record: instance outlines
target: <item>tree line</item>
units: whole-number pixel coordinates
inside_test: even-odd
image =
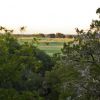
[[[73,38],[77,35],[71,35],[60,33],[61,32],[47,34],[42,33],[32,34],[24,34],[21,32],[25,31],[25,27],[24,26],[20,27],[20,32],[22,33],[18,34],[13,34],[14,32],[14,30],[10,30],[5,27],[1,26],[0,27],[0,31],[1,35],[3,33],[10,33],[16,37],[33,37],[46,38]]]
[[[55,33],[57,34],[53,33],[47,34],[40,33],[38,34],[12,34],[16,37],[31,37],[44,38],[73,38],[77,36],[75,35],[68,35],[61,33]]]

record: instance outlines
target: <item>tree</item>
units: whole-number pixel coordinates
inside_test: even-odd
[[[49,99],[49,95],[50,96],[52,100],[99,100],[100,98],[100,38],[98,37],[100,30],[100,24],[99,26],[100,21],[98,20],[93,20],[95,21],[91,23],[96,27],[90,28],[86,33],[84,30],[80,30],[77,28],[76,30],[78,34],[76,38],[72,42],[64,43],[64,45],[62,49],[62,53],[58,55],[57,56],[55,67],[53,67],[52,71],[48,71],[46,74],[46,81],[48,85],[52,92],[47,95]],[[56,98],[52,98],[55,94]]]
[[[53,34],[48,34],[47,37],[50,38],[55,38],[55,34],[51,33]]]
[[[56,38],[65,38],[65,35],[61,33],[56,33]]]
[[[16,98],[13,100],[28,100],[26,99],[32,100],[36,99],[37,100],[43,100],[43,98],[40,94],[45,91],[44,90],[40,92],[44,78],[45,71],[50,70],[51,70],[52,66],[52,62],[51,57],[50,57],[42,51],[37,48],[37,47],[30,43],[20,44],[17,40],[17,39],[13,37],[10,33],[7,33],[0,35],[0,89],[1,93],[0,94],[0,98],[3,100],[10,100],[14,98]],[[34,97],[34,93],[36,94]]]

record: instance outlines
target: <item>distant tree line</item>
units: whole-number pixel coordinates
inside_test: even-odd
[[[33,37],[46,38],[73,38],[77,36],[75,35],[71,35],[60,33],[52,33],[48,34],[41,33],[37,34],[12,34],[16,37]]]
[[[21,34],[13,34],[14,32],[14,30],[10,29],[12,30],[5,28],[7,27],[0,26],[0,34],[9,33],[10,33],[16,37],[32,37],[45,38],[73,38],[77,36],[75,35],[69,34],[71,35],[60,33],[61,32],[47,34],[42,33],[34,34],[25,34],[21,32],[25,31],[25,26],[21,27],[20,26],[20,30]]]

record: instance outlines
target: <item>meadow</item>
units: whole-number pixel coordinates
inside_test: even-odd
[[[34,43],[32,44],[38,47],[38,48],[44,51],[49,55],[51,56],[55,53],[60,53],[61,51],[62,46],[63,48],[63,44],[73,40],[72,38],[43,38],[29,37],[19,37],[18,39],[19,43],[23,44],[24,43],[26,42],[30,43]]]

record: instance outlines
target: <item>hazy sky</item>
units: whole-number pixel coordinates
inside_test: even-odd
[[[87,28],[89,25],[92,19],[94,19],[97,17],[98,17],[95,13],[97,8],[100,7],[100,0],[0,0],[0,25],[6,26],[9,27],[14,27],[12,28],[17,29],[21,26],[27,26],[27,33],[36,32],[40,32],[47,33],[56,32],[69,33],[73,32],[76,27],[83,28]]]

